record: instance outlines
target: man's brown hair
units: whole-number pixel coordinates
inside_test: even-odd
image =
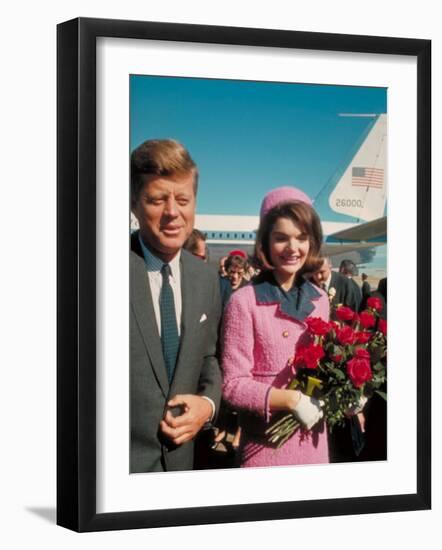
[[[281,218],[289,219],[304,233],[308,236],[310,247],[305,263],[299,273],[299,275],[316,271],[321,266],[323,259],[320,255],[320,251],[323,239],[322,229],[320,220],[314,209],[306,203],[298,201],[289,202],[283,203],[273,208],[261,219],[257,234],[255,249],[255,255],[262,265],[263,269],[268,271],[274,269],[270,259],[270,235],[277,220]]]
[[[130,161],[131,179],[131,200],[132,204],[136,203],[140,191],[143,185],[145,175],[162,176],[168,177],[178,175],[184,175],[192,172],[194,176],[194,193],[197,194],[198,178],[198,171],[195,163],[188,152],[182,144],[175,140],[169,139],[155,139],[145,141],[132,152]]]

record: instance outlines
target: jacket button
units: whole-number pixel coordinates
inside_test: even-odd
[[[286,338],[289,336],[289,332],[288,331],[284,331],[282,334],[283,337]]]

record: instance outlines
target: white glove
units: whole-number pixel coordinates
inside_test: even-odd
[[[363,395],[359,398],[359,399],[357,403],[356,403],[350,407],[345,411],[345,416],[350,417],[360,413],[363,409],[369,398]]]
[[[321,407],[324,403],[301,393],[301,396],[297,404],[294,408],[293,411],[298,420],[304,425],[306,429],[310,430],[324,415],[323,411]]]

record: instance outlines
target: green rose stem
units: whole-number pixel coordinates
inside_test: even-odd
[[[278,442],[278,448],[284,444],[300,427],[299,421],[294,417],[293,413],[288,413],[269,427],[265,432],[265,435],[269,437],[269,442],[273,444]],[[312,392],[315,386],[320,386],[320,381],[312,377],[309,377],[309,382],[307,385],[307,395],[311,395]],[[299,384],[299,380],[293,379],[286,388],[293,390],[297,388]],[[321,343],[320,339],[317,343]]]
[[[276,431],[279,427],[282,424],[287,420],[293,417],[292,413],[289,413],[276,422],[266,430],[266,433],[270,433]]]
[[[288,422],[283,428],[278,431],[278,434],[274,435],[271,439],[272,442],[275,443],[284,438],[291,435],[299,428],[300,424],[296,420],[292,422]]]
[[[277,431],[272,432],[277,438],[283,436],[294,427],[300,424],[299,423],[294,417],[292,417],[287,420],[284,424],[280,425],[280,426]]]
[[[291,414],[286,416],[278,422],[278,425],[272,426],[266,431],[266,435],[268,435],[270,443],[277,443],[282,439],[284,443],[289,437],[295,433],[300,426],[300,424]],[[278,446],[283,445],[280,442]]]

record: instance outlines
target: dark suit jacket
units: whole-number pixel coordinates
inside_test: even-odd
[[[371,289],[370,285],[367,281],[363,281],[361,289],[363,298],[365,298],[365,299],[371,295]]]
[[[187,470],[193,468],[194,441],[178,446],[173,446],[159,434],[159,424],[164,415],[167,401],[176,394],[197,394],[211,397],[218,411],[221,395],[221,375],[216,353],[221,308],[218,276],[205,263],[183,250],[181,256],[182,319],[180,348],[173,380],[169,386],[152,300],[146,268],[137,233],[131,237],[130,268],[130,473],[172,470]]]
[[[353,305],[354,306],[350,306],[354,311],[358,312],[360,308],[362,300],[362,293],[361,289],[357,283],[351,278],[348,279],[350,285],[351,293],[351,297],[350,299]]]
[[[337,306],[338,304],[342,304],[346,306],[352,307],[353,303],[351,299],[351,290],[349,286],[349,282],[347,278],[338,272],[332,271],[331,278],[328,290],[329,294],[331,288],[334,288],[336,292],[334,297],[331,303],[332,306]]]

